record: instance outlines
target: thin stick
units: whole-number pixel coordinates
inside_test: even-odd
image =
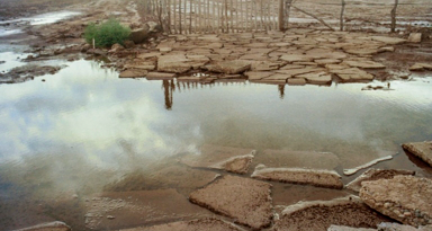
[[[181,11],[182,5],[182,0],[179,0],[179,33],[182,34],[182,9]]]
[[[323,20],[319,18],[313,14],[305,11],[299,8],[292,5],[291,6],[291,7],[311,17],[312,17],[317,20],[325,26],[332,30],[333,31],[335,31],[334,28],[333,28],[329,25]]]

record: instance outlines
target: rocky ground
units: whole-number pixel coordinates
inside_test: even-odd
[[[324,29],[315,24],[293,24],[291,29],[285,33],[275,32],[267,34],[252,33],[209,35],[179,35],[173,36],[161,33],[155,19],[143,14],[140,3],[130,2],[100,0],[88,2],[84,5],[74,5],[64,9],[82,11],[82,15],[51,25],[27,27],[26,32],[32,36],[17,35],[0,39],[4,42],[11,42],[15,44],[30,44],[31,48],[28,52],[32,53],[25,61],[30,63],[45,60],[64,60],[71,61],[83,58],[92,58],[96,56],[107,61],[106,66],[116,68],[120,73],[120,77],[136,78],[143,77],[150,79],[166,79],[177,78],[182,81],[209,83],[215,80],[247,79],[254,82],[297,85],[312,84],[328,85],[335,81],[342,82],[401,79],[408,79],[412,72],[430,71],[432,44],[429,30],[416,30],[407,26],[405,32],[390,35],[365,32],[334,32]],[[113,16],[132,28],[134,33],[124,47],[118,46],[107,49],[92,49],[82,38],[83,30],[89,23],[103,20]],[[18,82],[51,72],[37,69],[34,74],[21,73],[21,70],[12,70],[8,73],[1,73],[0,81],[9,83],[14,81]],[[310,10],[315,9],[317,4],[306,1],[298,6]],[[322,4],[330,8],[339,6],[331,1]],[[411,11],[404,8],[400,13],[406,15],[419,7],[412,7]],[[325,13],[320,13],[321,18],[330,17]],[[373,85],[364,90],[377,90]],[[294,18],[303,16],[294,12]],[[410,34],[413,30],[420,32]]]

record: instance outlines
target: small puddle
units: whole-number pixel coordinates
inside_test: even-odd
[[[30,25],[32,26],[43,25],[51,24],[62,20],[76,16],[81,14],[81,12],[71,11],[61,11],[57,12],[54,12],[43,14],[38,15],[30,17],[14,19],[10,20],[0,21],[0,37],[5,37],[24,33],[23,28]]]
[[[59,11],[57,12],[53,12],[37,15],[30,17],[21,18],[9,20],[2,21],[1,24],[3,25],[8,24],[25,25],[29,24],[30,25],[38,25],[51,24],[59,21],[65,19],[73,17],[81,14],[81,12],[71,11]]]
[[[20,29],[15,29],[1,28],[0,26],[0,37],[2,37],[18,34],[22,33],[24,32]]]
[[[14,68],[26,65],[27,63],[21,61],[21,60],[26,58],[28,54],[17,53],[13,52],[0,52],[0,73],[2,73],[3,74],[8,72]]]

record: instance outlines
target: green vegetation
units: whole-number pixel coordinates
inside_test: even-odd
[[[131,29],[120,24],[119,20],[113,19],[109,19],[109,20],[99,25],[93,23],[87,26],[84,33],[84,37],[88,44],[92,44],[94,38],[96,47],[109,47],[114,44],[118,43],[123,45],[124,41],[127,39],[131,32]]]

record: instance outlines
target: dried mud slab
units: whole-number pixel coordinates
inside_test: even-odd
[[[251,61],[239,60],[235,60],[237,61],[221,61],[210,64],[205,67],[210,71],[222,73],[231,74],[237,74],[242,73],[251,69]]]
[[[389,45],[393,45],[405,43],[407,41],[404,39],[395,37],[379,36],[371,36],[372,40],[379,42],[381,42]]]
[[[335,168],[340,164],[340,160],[335,154],[328,152],[301,151],[280,150],[266,149],[268,150],[264,150],[262,155],[257,155],[254,161],[258,163],[263,164],[267,167],[280,168],[278,167],[299,168],[324,169],[331,170]]]
[[[370,81],[374,79],[374,76],[371,74],[363,70],[356,68],[348,68],[350,69],[334,70],[330,71],[334,74],[336,74],[343,82],[347,82],[366,81]]]
[[[328,231],[376,231],[376,229],[362,228],[356,228],[344,226],[339,226],[334,225],[330,226],[327,230]]]
[[[142,78],[146,77],[146,76],[148,72],[146,70],[134,69],[128,69],[124,71],[123,71],[119,74],[119,78]]]
[[[162,72],[177,73],[183,73],[189,71],[192,67],[192,66],[189,61],[191,61],[186,58],[185,54],[169,54],[171,55],[167,55],[159,56],[158,61],[157,69]]]
[[[157,169],[147,172],[137,172],[129,174],[120,180],[104,187],[105,190],[110,191],[115,191],[119,192],[124,191],[137,191],[153,189],[170,188],[180,188],[195,189],[203,186],[213,181],[218,176],[215,172],[197,169],[193,169],[186,166],[178,165],[173,165],[161,169]]]
[[[332,80],[332,78],[331,74],[324,71],[320,72],[317,72],[304,74],[302,75],[296,76],[296,78],[302,78],[306,79],[308,83],[313,84],[322,85],[331,84]]]
[[[261,169],[257,168],[252,175],[253,179],[254,178],[265,180],[277,181],[287,183],[303,184],[329,188],[342,189],[343,185],[341,177],[337,172],[328,170],[305,169],[303,168],[265,168]]]
[[[184,221],[176,222],[148,227],[142,227],[120,230],[123,231],[171,231],[169,230],[178,231],[241,231],[243,230],[233,224],[223,221],[215,219],[199,219],[201,220]]]
[[[64,223],[62,222],[57,221],[53,222],[49,222],[21,229],[14,231],[72,231],[71,227]]]
[[[240,174],[245,174],[248,170],[251,163],[254,157],[256,151],[252,149],[247,149],[227,147],[221,146],[207,145],[203,145],[200,149],[200,154],[189,154],[181,158],[180,162],[187,165],[191,167],[203,168],[218,169]]]
[[[142,191],[120,192],[110,192],[100,194],[87,198],[85,206],[86,210],[86,227],[90,229],[101,230],[110,230],[117,229],[128,226],[140,226],[157,222],[168,222],[177,219],[194,219],[202,217],[207,217],[213,215],[206,210],[192,204],[188,201],[186,197],[176,192],[176,190],[170,189],[168,190],[154,190]]]
[[[409,69],[411,71],[419,71],[432,70],[432,64],[424,63],[416,63],[412,65]]]
[[[372,166],[380,162],[393,159],[393,157],[392,155],[388,155],[371,161],[360,166],[354,168],[348,169],[344,169],[343,171],[344,175],[351,176],[349,175],[353,175],[362,169],[364,169]]]
[[[426,141],[424,142],[406,143],[402,145],[403,148],[408,151],[414,155],[418,157],[427,163],[431,166],[432,166],[432,141]]]
[[[384,69],[385,67],[386,66],[382,64],[377,62],[371,61],[344,61],[343,63],[355,68],[373,69]]]
[[[367,181],[371,181],[381,179],[390,179],[396,177],[394,176],[403,175],[409,175],[413,176],[415,173],[415,171],[408,170],[382,169],[368,169],[368,170],[348,184],[345,187],[349,189],[356,192],[359,192],[361,187],[362,187],[362,182]]]
[[[342,47],[345,52],[350,54],[361,55],[371,55],[379,53],[380,49],[381,46],[382,48],[382,45],[378,44],[363,44],[360,46],[357,44],[349,44]]]
[[[405,224],[416,226],[432,224],[432,180],[425,178],[421,178],[410,176],[397,176],[391,179],[385,179],[363,182],[360,192],[361,199],[369,206],[379,212],[396,220]]]
[[[224,177],[209,185],[190,194],[189,200],[193,203],[197,204],[217,213],[236,219],[237,222],[257,230],[269,226],[271,222],[272,212],[271,185],[260,181],[233,176],[224,176]]]
[[[397,224],[399,223],[390,223],[384,222],[379,225],[378,228],[379,231],[430,231],[432,230],[432,226],[422,227],[416,228],[412,226]]]
[[[379,223],[384,222],[388,220],[368,207],[356,196],[347,196],[349,197],[338,198],[333,200],[327,201],[299,202],[300,203],[286,207],[283,211],[280,220],[276,221],[275,225],[270,231],[278,231],[282,230],[287,231],[302,231],[306,230],[321,231],[325,231],[332,225],[369,228],[376,228]]]
[[[176,75],[175,73],[156,72],[149,72],[146,76],[147,79],[150,80],[169,80],[173,79]]]

